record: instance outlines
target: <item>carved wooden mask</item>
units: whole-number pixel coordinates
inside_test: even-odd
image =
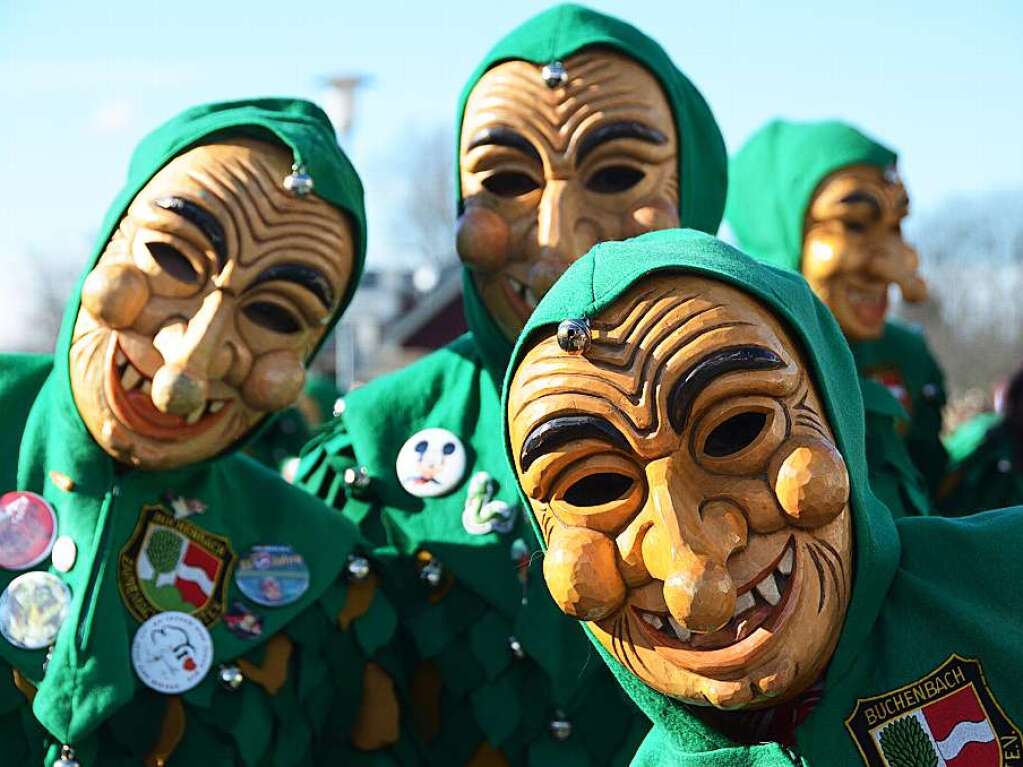
[[[305,361],[324,333],[352,277],[356,254],[352,227],[344,214],[313,194],[298,197],[281,186],[294,161],[289,150],[274,144],[249,139],[204,145],[185,152],[163,167],[134,199],[84,286],[70,353],[71,384],[76,405],[93,438],[116,460],[148,470],[184,466],[219,454],[244,436],[262,416],[294,403],[303,388]]]
[[[678,141],[671,108],[657,80],[641,64],[610,50],[588,49],[565,60],[565,80],[544,79],[544,67],[520,60],[504,62],[485,73],[468,97],[462,128],[459,161],[464,211],[458,223],[457,247],[461,260],[472,269],[483,303],[510,340],[516,338],[536,304],[566,268],[598,242],[623,239],[649,231],[678,226]]]
[[[511,381],[507,418],[518,478],[547,543],[543,574],[556,603],[569,615],[588,622],[596,637],[622,664],[651,687],[683,701],[726,708],[757,708],[794,696],[818,679],[836,644],[849,600],[852,546],[848,475],[802,353],[784,327],[754,299],[730,286],[697,276],[661,273],[642,281],[593,320],[590,347],[581,353],[563,350],[554,334],[540,340],[523,358]]]
[[[914,304],[927,297],[926,285],[917,273],[919,261],[916,251],[903,240],[900,224],[908,213],[909,199],[904,186],[894,175],[875,166],[852,165],[831,174],[819,186],[809,206],[806,219],[802,263],[802,271],[812,289],[831,310],[848,339],[856,341],[879,338],[883,333],[888,304],[888,289],[891,282],[898,285],[905,300]]]

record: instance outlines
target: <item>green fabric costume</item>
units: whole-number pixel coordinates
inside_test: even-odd
[[[332,417],[333,406],[340,394],[332,380],[324,375],[309,374],[299,402],[276,415],[271,422],[254,438],[248,442],[244,452],[274,471],[284,471],[289,461],[296,458],[317,428]]]
[[[32,491],[45,497],[56,511],[59,533],[75,540],[78,557],[69,573],[58,573],[47,559],[35,569],[48,568],[69,585],[73,601],[44,668],[47,650],[27,651],[0,639],[0,732],[6,764],[51,766],[66,743],[84,767],[140,764],[157,742],[172,700],[145,687],[134,675],[129,649],[139,624],[121,597],[121,558],[145,507],[167,504],[166,495],[200,500],[207,509],[185,520],[192,527],[227,540],[229,555],[220,557],[225,609],[241,602],[263,619],[261,635],[246,639],[231,632],[221,616],[208,626],[214,645],[214,665],[200,685],[183,694],[184,732],[167,765],[308,765],[324,754],[343,763],[393,764],[402,758],[402,743],[393,752],[356,753],[348,738],[360,706],[364,663],[388,641],[394,626],[394,610],[379,593],[346,632],[339,629],[337,616],[347,602],[351,587],[342,571],[361,538],[352,523],[231,448],[223,456],[171,471],[140,471],[116,463],[92,439],[74,405],[69,370],[69,350],[81,296],[82,280],[69,302],[53,357],[5,355],[0,363],[1,488]],[[348,303],[362,269],[366,237],[361,182],[338,146],[324,112],[306,101],[267,99],[206,105],[186,111],[147,136],[134,153],[125,187],[111,206],[82,279],[95,264],[135,194],[170,160],[193,146],[240,134],[287,145],[314,180],[317,194],[349,215],[359,244],[354,276],[334,321]],[[232,577],[231,555],[241,555],[253,544],[289,544],[306,560],[311,585],[298,602],[268,609],[247,602]],[[273,695],[252,678],[232,692],[218,685],[218,665],[242,659],[262,665],[268,639],[278,635],[289,637],[293,646],[283,686]],[[14,671],[36,689],[29,707],[30,687],[15,688]],[[0,589],[19,573],[1,570]]]
[[[299,469],[299,482],[361,523],[364,533],[399,561],[388,572],[404,574],[403,592],[410,598],[399,606],[400,620],[419,663],[427,661],[441,678],[439,721],[425,722],[420,731],[432,764],[464,764],[483,742],[500,750],[511,763],[582,765],[626,762],[648,724],[621,694],[580,633],[552,604],[531,554],[539,547],[519,509],[514,530],[474,535],[462,523],[471,478],[485,470],[495,483],[495,500],[518,506],[514,478],[508,471],[500,443],[500,385],[511,346],[486,311],[467,272],[464,278],[465,310],[471,332],[401,372],[374,381],[346,396],[344,414],[309,447]],[[513,31],[484,58],[463,91],[456,127],[459,131],[466,98],[483,73],[502,60],[524,59],[541,65],[591,46],[608,46],[636,59],[658,78],[672,106],[680,139],[681,220],[693,227],[716,231],[724,203],[726,163],[723,142],[705,101],[655,42],[624,22],[569,4],[544,12]],[[401,488],[395,470],[396,454],[407,439],[427,426],[448,429],[465,445],[468,458],[465,475],[449,495],[417,499]],[[436,557],[450,579],[434,590],[418,579],[414,556],[424,549]],[[344,487],[344,471],[364,466],[372,479],[364,490]],[[571,724],[571,734],[561,740],[551,735],[550,723]],[[436,712],[433,702],[419,702],[420,711],[427,720]],[[521,652],[509,650],[512,636]]]
[[[741,247],[757,259],[787,270],[800,271],[806,213],[817,187],[829,175],[849,165],[863,164],[886,168],[896,164],[897,154],[850,126],[836,121],[801,123],[774,120],[758,130],[734,156],[730,166],[730,185],[726,217]],[[888,321],[882,339],[850,343],[860,376],[876,380],[903,395],[898,397],[911,416],[907,420],[904,413],[893,422],[891,403],[884,403],[879,395],[864,392],[868,424],[868,460],[876,490],[894,513],[927,513],[926,495],[933,495],[944,473],[947,460],[940,438],[942,408],[945,402],[944,377],[922,335],[896,322]],[[924,485],[896,445],[879,446],[875,443],[892,441],[896,426]],[[889,491],[898,485],[902,490],[896,495]],[[874,461],[880,450],[883,463]]]
[[[567,271],[536,308],[513,353],[508,379],[540,330],[550,332],[562,319],[594,317],[646,275],[667,270],[693,273],[727,282],[758,298],[786,323],[795,340],[801,342],[850,475],[854,539],[855,575],[851,601],[839,642],[825,676],[822,700],[796,732],[795,750],[771,742],[740,746],[693,714],[693,708],[651,690],[609,655],[603,655],[626,691],[655,723],[635,758],[634,765],[706,765],[760,767],[779,765],[882,765],[878,757],[866,762],[844,722],[877,716],[877,710],[853,718],[858,699],[885,694],[928,676],[954,654],[979,661],[984,675],[973,687],[990,693],[1002,709],[989,702],[982,705],[1007,755],[954,764],[1011,764],[1021,758],[1018,724],[1023,723],[1023,696],[1020,685],[1023,662],[1023,593],[1011,586],[1020,578],[1019,544],[1023,539],[1023,514],[1018,510],[990,512],[959,521],[933,517],[908,517],[895,522],[874,495],[867,480],[862,409],[853,363],[835,320],[799,276],[758,263],[728,245],[697,231],[673,230],[648,234],[625,242],[600,244]],[[915,685],[886,713],[909,711],[922,702],[929,706],[955,682],[960,693],[974,665],[952,661],[961,670],[930,684]],[[890,765],[934,765],[940,762],[923,758],[933,747],[924,733],[920,761],[888,760]],[[899,729],[916,727],[905,720]]]
[[[947,516],[963,516],[989,509],[1023,504],[1023,463],[1017,447],[1018,440],[1009,424],[996,417],[993,423],[989,422],[979,441],[974,448],[952,464],[938,500],[938,511]]]

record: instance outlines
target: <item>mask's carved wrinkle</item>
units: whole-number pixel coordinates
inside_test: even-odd
[[[819,615],[822,611],[826,596],[826,588],[825,573],[820,561],[819,556],[815,550],[810,545],[806,545],[804,549],[810,556],[817,571],[819,586],[819,599],[817,611]]]

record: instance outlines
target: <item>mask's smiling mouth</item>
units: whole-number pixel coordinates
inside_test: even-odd
[[[194,437],[206,431],[219,421],[231,406],[231,400],[221,399],[208,399],[203,407],[185,417],[161,412],[151,401],[152,379],[127,355],[114,333],[108,358],[108,370],[106,378],[106,388],[107,400],[114,415],[132,431],[142,436],[165,441],[180,441]]]
[[[888,284],[884,282],[873,282],[858,284],[847,284],[845,288],[845,294],[850,308],[860,322],[867,326],[872,327],[878,326],[884,322],[888,307]]]
[[[776,559],[758,575],[739,588],[735,611],[730,621],[723,628],[707,633],[692,632],[683,627],[668,612],[657,612],[630,606],[639,619],[639,625],[653,645],[685,650],[706,651],[723,649],[743,641],[761,627],[772,631],[788,601],[795,568],[795,539],[790,537]]]
[[[501,278],[503,291],[509,303],[523,321],[527,321],[538,302],[538,298],[530,287],[512,277],[506,276]]]

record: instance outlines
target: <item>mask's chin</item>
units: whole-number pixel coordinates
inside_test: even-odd
[[[661,583],[656,581],[632,593],[622,611],[595,625],[604,644],[629,670],[652,688],[683,702],[729,710],[766,708],[797,696],[819,677],[832,653],[845,607],[845,585],[838,586],[839,568],[830,555],[824,555],[812,539],[797,533],[785,536],[767,564],[746,575],[737,588],[738,599],[732,618],[719,630],[704,633],[688,631],[670,616],[662,599],[654,594]],[[821,593],[833,579],[830,595]]]
[[[90,432],[101,448],[117,461],[143,469],[164,470],[199,462],[220,453],[241,436],[245,429],[241,427],[244,417],[245,406],[235,396],[224,396],[208,399],[201,408],[185,417],[164,413],[156,408],[151,399],[152,379],[159,364],[151,364],[160,355],[140,341],[114,331],[97,329],[73,344],[71,357],[73,386],[77,406]],[[78,345],[88,346],[85,350],[75,349]]]

